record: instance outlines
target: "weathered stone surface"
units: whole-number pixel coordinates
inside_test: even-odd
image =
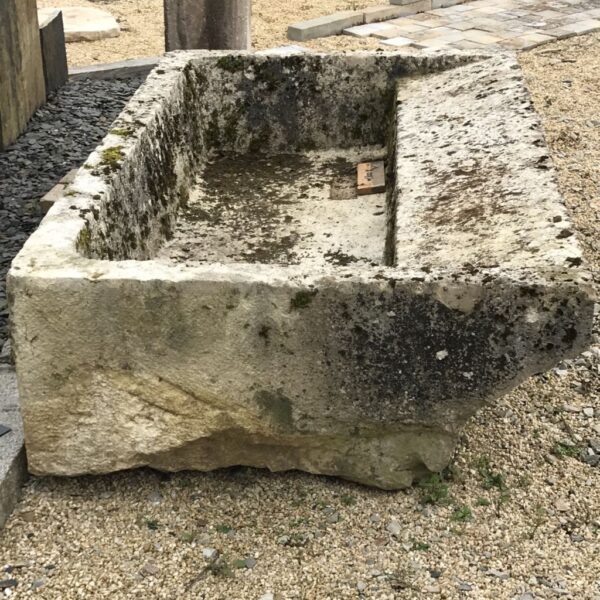
[[[9,427],[11,431],[0,438],[0,529],[10,515],[20,496],[21,488],[27,474],[25,451],[23,443],[23,430],[19,410],[16,375],[13,369],[5,364],[0,364],[0,424]]]
[[[539,120],[533,111],[516,59],[507,56],[370,54],[263,56],[244,54],[188,52],[166,57],[129,104],[108,136],[14,261],[9,280],[14,341],[30,468],[35,473],[67,475],[99,473],[145,465],[167,470],[208,469],[238,464],[330,474],[385,488],[398,488],[447,465],[463,424],[479,408],[527,378],[580,351],[589,341],[594,306],[591,284],[548,161]],[[296,161],[309,174],[331,151],[352,162],[357,151],[387,157],[387,194],[332,201],[313,177],[303,192],[280,195],[297,177]],[[229,158],[228,176],[246,206],[224,189],[219,213],[197,188],[215,183],[214,170],[226,163],[206,163],[214,148]],[[333,231],[322,225],[330,215],[352,213],[344,203],[371,202],[373,228],[351,222]],[[197,242],[186,259],[167,253],[185,223],[195,227]],[[267,165],[244,181],[248,160]],[[222,230],[232,237],[230,249],[214,246]],[[304,233],[308,217],[315,223],[313,241]],[[352,254],[347,243],[369,253]],[[280,230],[295,227],[283,240]]]
[[[288,39],[296,41],[304,41],[317,38],[341,34],[344,29],[355,26],[364,24],[365,18],[362,11],[344,11],[310,20],[292,24],[288,28]]]
[[[120,36],[120,29],[116,20],[109,12],[91,7],[84,7],[71,6],[59,8],[63,15],[64,34],[66,42],[92,41],[116,37]],[[45,8],[38,11],[40,21],[44,20],[55,12],[57,8]]]
[[[33,113],[45,101],[45,89],[39,30],[38,25],[35,0],[3,0],[0,4],[0,150],[12,143],[22,131]]]
[[[68,80],[68,69],[62,13],[59,9],[47,14],[39,23],[42,54],[46,94],[53,92],[63,85]]]

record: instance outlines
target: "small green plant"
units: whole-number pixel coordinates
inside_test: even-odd
[[[346,495],[342,495],[341,500],[342,504],[346,506],[352,506],[356,504],[356,498],[355,496],[344,494]]]
[[[430,549],[430,545],[426,543],[422,542],[414,541],[412,545],[412,550],[419,551],[426,551]]]
[[[232,569],[225,557],[218,557],[207,566],[206,570],[215,576],[224,577],[231,577],[233,573]]]
[[[301,527],[310,525],[309,524],[309,519],[305,517],[299,517],[292,519],[290,522],[290,527],[295,528]]]
[[[492,504],[491,501],[486,498],[480,497],[476,499],[476,506],[480,506],[482,507],[489,506]]]
[[[421,501],[425,504],[448,504],[450,501],[448,485],[445,482],[440,474],[434,473],[419,482],[419,487],[422,491]]]
[[[147,527],[147,528],[154,531],[159,529],[160,525],[158,521],[154,519],[148,519],[148,518],[144,520]]]
[[[233,529],[232,527],[226,524],[220,524],[216,526],[216,531],[223,534],[226,534],[230,533]]]
[[[471,521],[473,517],[472,511],[470,507],[466,505],[464,505],[456,508],[453,512],[451,516],[451,520],[455,522],[464,522]]]
[[[546,521],[546,511],[541,503],[536,503],[534,510],[533,518],[532,523],[532,527],[530,531],[528,536],[530,540],[533,540],[538,530]]]
[[[565,458],[567,457],[572,458],[576,458],[580,453],[580,449],[573,445],[568,444],[561,442],[557,442],[552,449],[553,454],[560,458]]]
[[[233,563],[234,568],[239,569],[243,569],[247,568],[246,560],[244,559],[236,559]]]
[[[506,489],[506,484],[504,475],[502,473],[493,471],[490,465],[488,457],[482,456],[478,461],[477,466],[478,472],[482,479],[482,487],[487,490],[494,488],[496,488],[502,491]]]
[[[191,531],[185,531],[180,534],[180,540],[184,542],[189,543],[193,542],[195,538],[195,533]]]

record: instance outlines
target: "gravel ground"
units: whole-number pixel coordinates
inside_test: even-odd
[[[133,58],[161,55],[164,51],[163,16],[163,0],[37,0],[38,7],[90,6],[108,10],[117,18],[121,27],[121,34],[120,38],[89,42],[67,43],[68,60],[71,65],[86,65],[101,62],[113,62]],[[351,10],[381,3],[383,0],[253,0],[253,45],[255,49],[261,49],[294,43],[287,39],[287,26],[291,23],[318,17],[340,10]],[[312,41],[304,45],[314,48],[326,49],[360,49],[377,48],[379,44],[374,39],[357,40],[348,36],[337,36]]]
[[[165,475],[145,470],[94,478],[32,479],[16,512],[0,535],[0,577],[10,597],[68,598],[297,599],[465,599],[524,600],[543,599],[600,600],[600,343],[589,351],[546,374],[536,376],[472,420],[465,431],[452,468],[442,478],[434,477],[413,489],[392,494],[304,473],[272,474],[250,469]],[[520,56],[538,109],[542,115],[561,184],[589,262],[598,268],[600,139],[600,34],[563,41]],[[77,145],[62,158],[56,136],[63,138],[73,116],[55,108],[64,119],[57,132],[39,138],[40,150],[28,165],[21,153],[9,183],[1,182],[0,197],[17,194],[12,225],[19,237],[18,215],[24,214],[27,231],[36,224],[32,211],[23,209],[38,192],[30,187],[41,170],[49,172],[36,189],[45,190],[88,151]],[[107,99],[116,95],[104,88],[105,103],[94,119],[104,116],[107,124],[119,107]],[[90,146],[102,134],[79,121],[74,138],[88,131]]]
[[[37,111],[24,134],[6,152],[0,153],[0,349],[8,337],[7,324],[8,316],[5,285],[5,277],[11,261],[31,232],[36,228],[41,216],[39,209],[39,199],[44,195],[71,169],[79,167],[106,133],[110,125],[142,80],[132,80],[128,82],[111,81],[83,82],[72,82],[54,95],[44,107]]]

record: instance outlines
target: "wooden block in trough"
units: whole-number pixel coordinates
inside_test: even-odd
[[[385,168],[384,161],[374,161],[376,162],[359,163],[357,169],[357,187],[358,195],[367,195],[385,192]]]

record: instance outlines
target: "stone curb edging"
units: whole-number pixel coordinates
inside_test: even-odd
[[[147,75],[158,63],[161,57],[148,57],[150,58],[135,59],[124,61],[79,67],[74,67],[69,69],[69,77],[71,80],[94,79],[112,79],[127,78],[139,75]]]

